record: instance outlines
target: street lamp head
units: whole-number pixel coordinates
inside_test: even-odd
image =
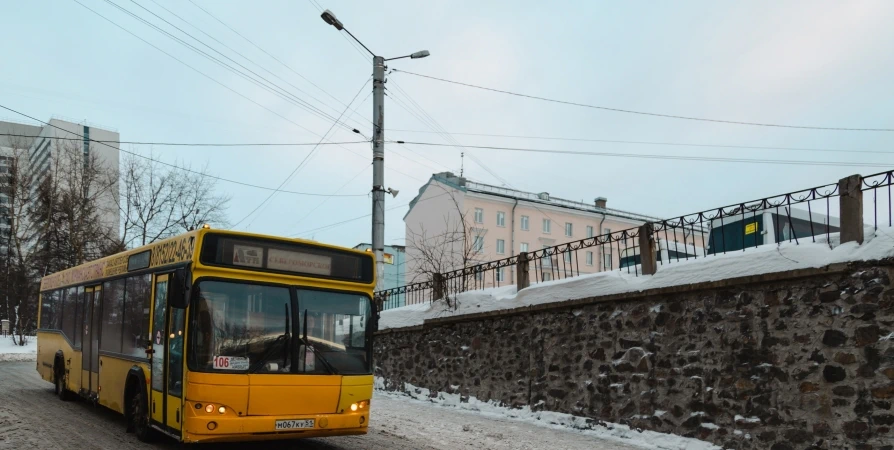
[[[430,55],[429,51],[425,50],[423,50],[411,54],[410,57],[412,59],[417,59],[424,58]]]
[[[340,31],[344,29],[343,25],[335,16],[332,12],[327,9],[321,15],[322,19],[328,24],[333,26]]]

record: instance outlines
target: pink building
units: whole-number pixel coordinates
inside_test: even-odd
[[[441,273],[569,242],[637,227],[646,222],[660,219],[605,207],[607,199],[598,198],[591,204],[551,197],[548,193],[533,193],[482,184],[445,172],[432,175],[413,200],[405,217],[407,266],[405,279],[409,283],[428,280],[432,273]],[[620,267],[619,253],[633,257],[632,247],[637,245],[634,238],[627,244],[601,245],[579,250],[573,255],[561,255],[552,260],[542,260],[538,276],[532,275],[531,280],[549,280],[555,276],[550,269],[570,263],[579,274],[600,272],[607,269]],[[515,268],[508,267],[483,277],[486,287],[498,281],[502,284],[515,284]],[[677,239],[683,243],[682,233]]]

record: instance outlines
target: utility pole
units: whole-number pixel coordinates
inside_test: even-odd
[[[384,176],[384,95],[385,73],[385,59],[380,56],[373,56],[373,183],[372,194],[373,198],[372,223],[372,247],[375,258],[377,284],[378,289],[381,285],[384,275],[384,201],[385,197]]]
[[[384,103],[385,61],[406,58],[417,59],[426,57],[431,54],[426,50],[419,51],[409,55],[386,59],[374,53],[360,41],[348,30],[344,26],[331,11],[325,10],[320,17],[328,24],[340,31],[344,31],[357,42],[373,56],[373,181],[372,194],[373,198],[372,213],[372,249],[375,256],[376,275],[377,283],[376,290],[381,290],[384,274],[384,201],[386,192],[396,196],[398,191],[384,187]]]

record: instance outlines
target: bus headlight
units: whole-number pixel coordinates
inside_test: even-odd
[[[368,400],[364,400],[364,401],[359,402],[359,409],[364,410],[362,409],[367,409],[369,405],[369,401]]]
[[[206,413],[212,413],[214,410],[214,405],[212,404],[208,404],[205,408]]]
[[[220,414],[224,414],[226,412],[226,408],[224,406],[220,406],[218,409],[218,411]]]
[[[356,403],[352,403],[350,407],[351,409],[351,411],[356,412],[358,409],[358,404]]]

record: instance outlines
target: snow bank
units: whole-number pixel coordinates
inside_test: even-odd
[[[18,346],[14,344],[11,337],[0,337],[0,362],[27,361],[36,361],[36,338],[30,337],[25,346]]]
[[[740,251],[659,265],[658,272],[652,276],[638,276],[619,271],[605,272],[540,283],[518,292],[514,285],[458,294],[456,309],[448,307],[444,301],[413,305],[382,311],[379,329],[396,328],[420,325],[427,319],[500,310],[505,310],[540,304],[592,297],[643,291],[652,289],[701,283],[733,278],[802,269],[823,267],[831,264],[858,261],[868,261],[894,257],[894,228],[881,228],[874,230],[868,226],[865,233],[865,242],[861,245],[852,242],[840,246],[838,235],[832,234],[828,243],[825,236],[817,237],[816,244],[810,239],[801,239],[799,244],[792,242],[779,245],[767,245]]]
[[[430,390],[406,383],[402,392],[388,391],[384,390],[384,379],[376,376],[374,397],[385,397],[397,400],[423,402],[441,407],[454,408],[458,410],[487,417],[508,419],[549,428],[563,430],[573,430],[598,439],[630,445],[646,449],[677,450],[718,450],[722,448],[704,441],[651,431],[639,431],[624,425],[608,423],[568,414],[546,411],[533,411],[527,406],[517,409],[508,408],[492,401],[484,402],[472,397],[463,400],[459,394],[438,392],[433,395]]]

